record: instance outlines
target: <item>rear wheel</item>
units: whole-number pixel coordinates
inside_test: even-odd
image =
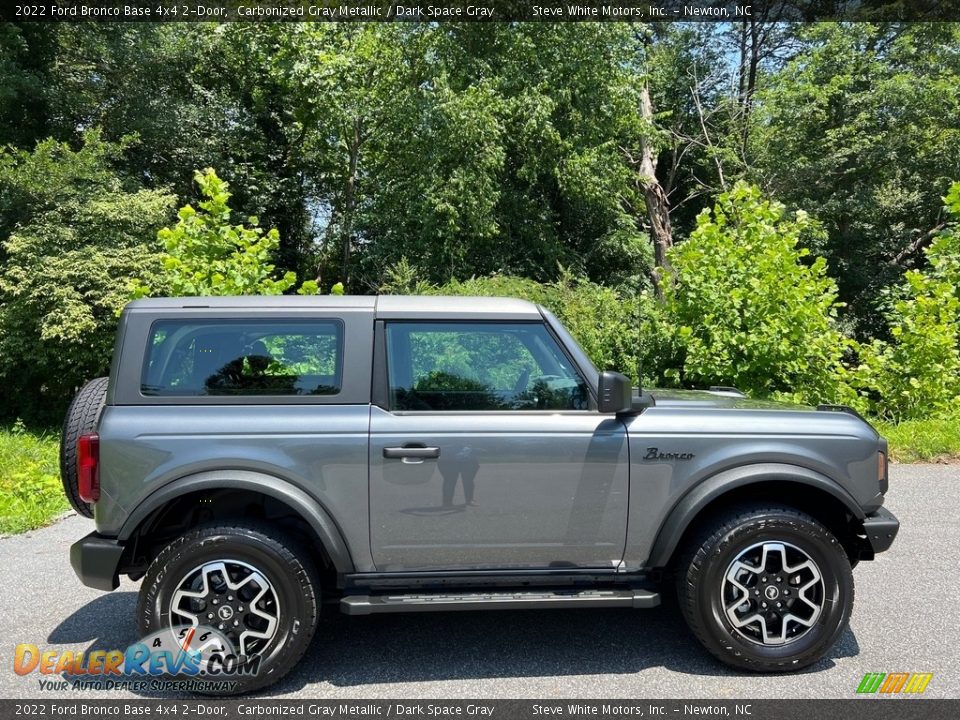
[[[78,490],[77,461],[77,439],[82,435],[95,432],[101,414],[105,405],[108,381],[106,376],[89,382],[76,394],[67,411],[62,429],[60,451],[60,473],[64,491],[68,500],[77,513],[85,517],[93,518],[93,510],[90,504],[81,499]]]
[[[137,613],[141,632],[145,637],[169,628],[208,628],[225,637],[239,659],[240,673],[217,678],[238,683],[228,694],[245,693],[271,685],[286,675],[305,653],[317,626],[320,603],[316,569],[307,552],[295,541],[264,526],[249,524],[199,528],[176,539],[160,552],[147,571],[140,593]]]
[[[828,529],[811,516],[785,506],[750,506],[731,511],[717,519],[689,544],[679,564],[677,583],[678,597],[684,616],[697,639],[717,658],[738,668],[760,671],[780,671],[800,669],[817,661],[833,646],[848,623],[854,599],[854,586],[850,563],[840,542]]]

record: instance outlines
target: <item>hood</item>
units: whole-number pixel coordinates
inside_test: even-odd
[[[781,410],[800,411],[814,411],[814,408],[808,406],[775,401],[751,399],[736,390],[694,390],[652,389],[646,392],[653,397],[656,407],[739,409]]]

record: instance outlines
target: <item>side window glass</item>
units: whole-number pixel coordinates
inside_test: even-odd
[[[588,392],[585,384],[555,341],[541,323],[442,323],[390,322],[386,327],[391,409],[432,411],[583,410],[588,408]]]
[[[339,321],[266,321],[257,323],[223,320],[171,321],[157,321],[152,327],[141,389],[142,394],[154,396],[294,395],[334,395],[340,391],[342,362],[342,329]]]

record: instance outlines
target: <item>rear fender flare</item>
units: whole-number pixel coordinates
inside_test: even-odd
[[[310,526],[317,536],[328,554],[338,573],[354,573],[354,564],[341,532],[331,516],[319,502],[300,488],[278,477],[257,472],[236,470],[214,470],[186,476],[164,485],[139,503],[124,523],[117,539],[122,543],[130,539],[134,534],[153,513],[178,497],[199,491],[232,489],[256,492],[273,498],[285,504],[300,515]]]

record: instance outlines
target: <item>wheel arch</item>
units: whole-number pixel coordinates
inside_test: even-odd
[[[338,575],[354,572],[355,568],[350,552],[340,529],[329,512],[314,498],[298,487],[278,477],[259,472],[240,470],[213,470],[182,477],[159,488],[138,504],[125,521],[118,534],[118,542],[134,545],[143,531],[174,503],[182,503],[194,497],[198,499],[209,493],[232,493],[267,497],[285,507],[300,519],[309,530],[312,538],[325,554]]]
[[[839,484],[827,476],[810,469],[793,465],[765,463],[739,467],[720,472],[699,483],[677,501],[660,526],[647,563],[649,568],[664,568],[669,566],[684,543],[702,524],[705,519],[730,506],[755,500],[786,503],[808,513],[825,524],[843,544],[853,562],[858,558],[858,547],[854,531],[849,520],[863,521],[865,513],[850,494]]]

